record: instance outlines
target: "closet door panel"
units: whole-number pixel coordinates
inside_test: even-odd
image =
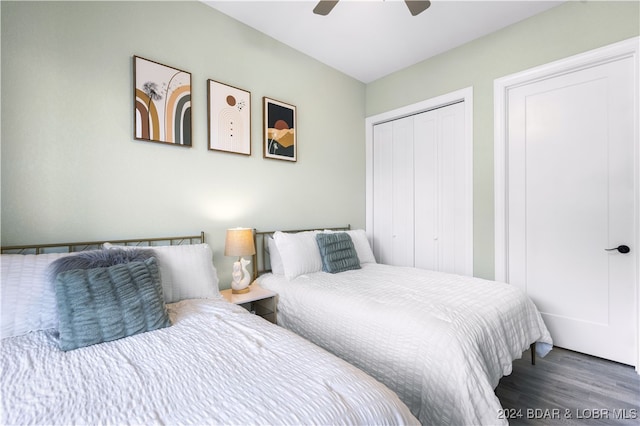
[[[392,191],[393,173],[392,169],[393,147],[393,141],[392,122],[374,125],[373,152],[373,239],[372,244],[374,253],[378,262],[388,264],[393,259],[392,252]]]
[[[467,182],[466,161],[468,157],[464,144],[464,103],[459,103],[414,115],[415,190],[415,267],[462,274],[468,274],[464,257],[468,227],[465,218],[471,206],[468,206],[464,196]]]
[[[439,239],[439,253],[438,270],[445,272],[471,275],[471,271],[466,271],[465,257],[468,228],[466,217],[472,206],[468,206],[465,195],[467,174],[465,160],[467,156],[464,144],[464,104],[459,103],[437,110],[440,127],[438,140],[441,154],[439,161],[439,195],[438,199],[440,220],[439,225],[440,232]]]
[[[392,198],[392,259],[391,264],[399,266],[414,266],[414,260],[414,130],[413,117],[407,117],[402,119],[393,121],[393,162],[392,167],[393,171]]]
[[[415,144],[414,148],[415,158],[415,192],[414,196],[415,208],[415,223],[414,227],[415,249],[415,266],[419,268],[438,270],[438,226],[440,210],[437,203],[438,181],[438,129],[437,114],[434,110],[414,116]]]

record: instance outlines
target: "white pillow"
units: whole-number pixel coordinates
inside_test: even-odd
[[[277,246],[273,237],[267,237],[267,248],[269,255],[269,259],[272,273],[279,275],[284,275],[284,268],[281,256],[278,250]]]
[[[328,233],[337,232],[345,232],[350,235],[360,262],[360,264],[371,263],[376,263],[375,257],[373,253],[367,237],[365,232],[362,228],[357,230],[339,231],[325,230],[324,232]]]
[[[209,244],[177,245],[144,247],[122,246],[105,243],[103,248],[148,249],[152,249],[156,254],[159,266],[165,303],[173,303],[184,299],[215,298],[221,297],[219,290],[219,283],[217,273],[212,261],[213,255]]]
[[[17,254],[4,254],[0,255],[1,313],[1,329],[0,334],[2,338],[22,335],[33,331],[57,328],[58,320],[55,290],[48,273],[49,265],[54,261],[72,253],[47,253],[38,255],[30,254],[25,255]]]
[[[279,253],[281,257],[284,270],[284,275],[290,280],[302,274],[317,272],[321,271],[322,267],[322,262],[315,236],[320,231],[307,231],[296,233],[285,233],[277,230],[273,236]]]

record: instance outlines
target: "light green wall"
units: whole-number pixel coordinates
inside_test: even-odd
[[[473,85],[474,98],[474,275],[487,278],[494,278],[494,231],[493,154],[493,84],[495,79],[536,66],[640,35],[640,3],[636,1],[628,2],[598,1],[576,2],[572,1],[411,67],[371,83],[366,87],[366,115],[370,116],[428,99]]]
[[[170,235],[206,232],[223,287],[228,287],[232,259],[223,257],[224,233],[227,227],[246,226],[263,230],[347,224],[364,228],[365,184],[364,130],[364,85],[198,2],[1,2],[2,115],[1,142],[2,245]],[[185,148],[133,140],[133,54],[192,72],[193,148]],[[207,79],[214,79],[252,92],[252,156],[207,151]],[[263,95],[294,104],[298,112],[298,163],[262,159],[262,100]]]
[[[232,259],[223,257],[224,230],[232,226],[250,226],[260,229],[295,228],[345,224],[363,228],[365,219],[364,118],[473,85],[474,89],[474,267],[476,276],[493,278],[493,79],[640,34],[638,2],[571,2],[365,86],[350,78],[231,19],[198,2],[14,2],[0,1],[2,102],[1,131],[1,244],[35,243],[207,232],[223,287],[229,280]],[[175,147],[133,140],[132,55],[138,55],[192,72],[194,148]],[[212,78],[252,92],[252,157],[207,151],[206,80]],[[298,107],[299,161],[294,164],[262,158],[262,96],[268,96],[294,104]]]

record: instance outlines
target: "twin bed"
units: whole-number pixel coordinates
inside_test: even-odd
[[[1,257],[2,337],[0,351],[0,424],[409,424],[419,423],[392,391],[360,370],[289,331],[269,323],[220,297],[211,251],[202,235],[195,236],[111,242],[110,249],[100,242],[5,248]],[[70,251],[104,255],[104,250],[112,250],[106,258],[121,258],[111,266],[79,265],[74,257],[71,268],[60,273],[60,263],[69,263]],[[155,311],[168,320],[151,331],[114,330],[113,323],[142,324],[143,330],[153,323],[148,301],[159,294],[163,300]],[[79,305],[65,298],[60,290],[79,282],[101,290]],[[151,293],[143,293],[144,304],[134,296],[119,294],[117,288],[152,289]],[[87,329],[99,329],[103,344],[87,341]],[[78,347],[61,349],[62,341]],[[52,265],[55,261],[58,273],[53,278]]]
[[[261,264],[257,283],[278,293],[278,327],[221,298],[211,252],[202,235],[195,236],[3,248],[0,367],[1,424],[444,424],[505,424],[494,389],[500,377],[511,372],[511,363],[536,341],[539,356],[550,350],[552,341],[534,304],[519,290],[507,285],[468,277],[377,264],[363,230],[340,229],[323,231],[260,232],[255,235],[264,249],[253,264]]]
[[[257,280],[260,286],[278,292],[278,323],[355,365],[392,389],[407,405],[422,424],[452,425],[507,424],[494,391],[501,377],[511,373],[512,361],[522,356],[523,351],[531,347],[542,357],[551,349],[552,340],[535,306],[523,292],[507,284],[475,278],[418,269],[377,264],[364,231],[343,228],[321,231],[257,232],[257,243],[264,248],[256,263],[260,264]],[[333,233],[333,241],[325,242]]]

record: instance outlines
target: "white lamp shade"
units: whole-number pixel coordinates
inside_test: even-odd
[[[231,229],[228,229],[226,233],[225,248],[225,256],[238,256],[236,257],[253,255],[256,253],[253,235],[253,229],[249,228],[235,228]]]

